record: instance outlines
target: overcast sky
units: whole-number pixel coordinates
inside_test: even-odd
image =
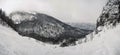
[[[13,11],[19,10],[30,11],[38,11],[38,12],[47,14],[57,18],[58,19],[64,22],[80,22],[78,23],[84,22],[91,23],[95,23],[97,18],[98,18],[101,12],[103,7],[105,4],[107,0],[0,0],[0,8],[1,8],[8,14]]]

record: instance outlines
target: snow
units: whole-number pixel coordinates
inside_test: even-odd
[[[23,37],[19,35],[17,34],[19,33],[17,33],[11,29],[6,27],[0,26],[0,55],[119,55],[120,53],[120,34],[119,36],[120,32],[120,25],[117,25],[117,26],[111,29],[109,29],[102,31],[96,35],[94,37],[91,41],[88,41],[81,44],[77,44],[76,46],[62,47],[57,46],[59,45],[52,45],[40,42],[41,41],[37,41],[31,38]]]
[[[11,18],[14,22],[16,24],[20,24],[22,20],[23,21],[26,20],[31,20],[31,21],[37,18],[33,15],[32,14],[32,13],[29,14],[23,14],[25,15],[20,14],[16,14],[11,17]],[[33,12],[33,14],[34,14],[34,13]],[[21,18],[22,18],[22,19],[21,20]],[[30,19],[28,19],[28,18],[29,18]]]

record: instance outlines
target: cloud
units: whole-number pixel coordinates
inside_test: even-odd
[[[27,11],[31,10],[29,11],[33,10],[34,11],[35,10],[36,11],[40,10],[38,11],[42,10],[45,11],[43,10],[47,11],[51,11],[52,8],[51,7],[49,3],[41,1],[33,0],[7,0],[3,3],[5,4],[1,4],[3,5],[1,6],[3,10],[4,10],[8,13],[9,13],[16,10],[23,10]]]
[[[13,11],[18,10],[33,11],[38,11],[42,13],[46,13],[47,14],[55,17],[62,21],[67,22],[86,22],[95,23],[97,18],[98,18],[98,17],[102,10],[103,5],[105,4],[106,0],[0,0],[0,8],[1,8],[7,12],[7,14],[11,13]]]

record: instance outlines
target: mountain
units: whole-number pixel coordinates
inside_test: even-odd
[[[54,45],[46,44],[43,42],[39,41],[35,42],[37,41],[33,38],[25,37],[23,37],[17,33],[17,32],[10,28],[0,25],[0,55],[120,55],[120,32],[119,13],[116,13],[115,17],[113,17],[115,11],[112,11],[113,10],[119,11],[120,10],[118,7],[117,10],[112,6],[118,5],[119,8],[120,4],[119,6],[120,3],[119,0],[109,0],[107,4],[108,4],[110,5],[105,5],[104,9],[105,8],[107,9],[108,10],[102,9],[104,10],[103,11],[107,12],[110,8],[111,11],[108,11],[109,12],[108,13],[112,12],[109,16],[109,18],[104,16],[104,12],[101,13],[100,17],[97,21],[96,30],[92,33],[91,33],[85,37],[80,39],[77,41],[76,42],[77,45],[73,46],[61,47],[58,46],[60,45]],[[119,3],[116,4],[116,2],[119,2]],[[10,25],[9,22],[8,24]],[[85,40],[90,40],[88,41]],[[117,19],[116,17],[117,15]],[[3,18],[2,20],[4,20]],[[106,20],[108,21],[105,21]]]
[[[66,23],[74,27],[82,29],[94,31],[96,27],[96,24],[90,23]]]
[[[107,4],[105,5],[101,14],[98,20],[97,21],[97,26],[96,24],[97,28],[96,26],[97,30],[96,32],[98,32],[102,30],[102,28],[103,30],[105,26],[107,28],[116,26],[119,22],[120,24],[120,1],[118,0],[109,0]]]
[[[120,46],[115,44],[119,44],[119,40],[120,38],[116,38],[118,34],[118,37],[120,33],[119,29],[120,30],[120,28],[119,28],[120,26],[117,26],[117,28],[112,29],[114,30],[108,30],[110,31],[103,33],[105,32],[101,33],[101,36],[97,35],[99,36],[95,36],[95,38],[91,41],[85,43],[84,41],[82,44],[78,44],[74,46],[63,47],[59,47],[59,45],[56,45],[46,44],[40,41],[35,42],[37,41],[36,40],[32,38],[24,37],[23,37],[17,33],[17,32],[10,28],[5,27],[0,25],[0,55],[119,55],[119,49],[118,47]],[[114,31],[115,30],[118,32],[111,33],[111,31]],[[77,42],[79,42],[78,40]],[[117,50],[118,52],[116,52]],[[105,35],[102,35],[103,34]],[[111,36],[108,36],[109,35]],[[106,37],[107,36],[109,37]]]
[[[9,23],[10,26],[16,31],[20,34],[20,35],[29,37],[34,38],[37,40],[48,43],[55,44],[61,44],[61,46],[67,46],[72,44],[72,45],[76,43],[74,42],[81,38],[82,38],[86,37],[84,36],[90,33],[91,32],[93,32],[89,30],[79,29],[66,24],[58,20],[53,17],[49,16],[48,15],[35,12],[29,12],[17,11],[12,13],[11,13],[8,18],[4,18],[3,16],[5,22]]]
[[[95,32],[97,33],[95,34],[93,39],[96,40],[97,37],[99,40],[100,42],[101,40],[101,42],[105,49],[106,47],[107,51],[102,53],[105,53],[101,55],[120,55],[120,48],[119,50],[120,46],[120,43],[119,45],[120,41],[120,0],[108,0],[107,4],[103,7],[103,10],[98,20],[97,21],[96,27],[97,25]],[[104,51],[103,49],[102,51]]]

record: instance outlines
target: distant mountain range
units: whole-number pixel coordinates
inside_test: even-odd
[[[87,30],[95,30],[96,28],[96,24],[90,23],[66,23],[74,27]]]

